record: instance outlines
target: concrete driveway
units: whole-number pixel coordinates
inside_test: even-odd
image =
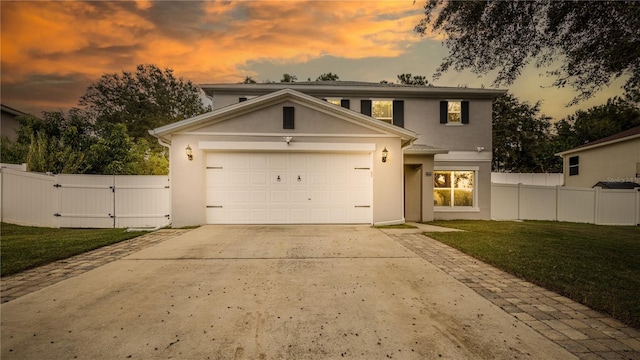
[[[366,226],[204,226],[88,272],[9,302],[2,305],[1,359],[153,359],[157,358],[196,359],[387,359],[571,359],[575,357],[445,273],[396,242],[382,231]]]

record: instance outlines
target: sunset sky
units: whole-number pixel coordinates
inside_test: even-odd
[[[147,63],[172,68],[177,76],[199,83],[241,82],[247,75],[259,82],[268,80],[279,81],[284,73],[296,75],[299,81],[313,80],[322,73],[334,72],[343,80],[396,82],[396,75],[403,73],[426,76],[435,86],[491,86],[493,79],[490,75],[480,78],[473,74],[450,72],[434,81],[432,75],[446,54],[441,34],[418,35],[412,30],[423,15],[424,0],[368,1],[229,1],[219,2],[175,1],[94,1],[82,2],[60,1],[9,1],[1,0],[1,101],[5,105],[38,115],[43,111],[67,110],[75,105],[87,87],[105,73],[120,73],[124,70],[133,71],[137,64]],[[554,79],[542,76],[532,65],[509,89],[517,98],[533,103],[541,99],[543,112],[557,120],[580,109],[603,103],[610,97],[622,94],[621,80],[589,101],[570,108],[564,107],[575,95],[571,88],[559,89],[547,87]]]

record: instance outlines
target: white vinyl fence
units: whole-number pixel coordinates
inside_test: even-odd
[[[492,220],[546,220],[590,223],[604,225],[640,225],[640,188],[625,190],[619,190],[596,188],[573,188],[557,186],[540,186],[516,184],[500,184],[492,183],[491,204]]]
[[[551,186],[564,185],[563,173],[507,173],[491,172],[491,183],[508,184],[521,184],[528,185]]]
[[[26,172],[3,168],[0,175],[1,203],[0,213],[2,221],[22,225],[53,227],[92,228],[152,228],[168,225],[170,221],[170,192],[168,176],[122,176],[100,175],[51,175]]]

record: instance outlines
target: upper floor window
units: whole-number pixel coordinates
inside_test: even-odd
[[[339,98],[327,98],[326,101],[335,105],[340,106],[341,106],[341,99]]]
[[[447,120],[448,123],[461,123],[461,101],[449,101],[448,103]]]
[[[392,123],[393,118],[393,100],[372,100],[372,111],[371,116],[379,120],[381,120]]]
[[[569,158],[569,175],[571,176],[580,174],[579,173],[579,156],[574,156]]]
[[[450,100],[448,101],[440,101],[440,123],[447,124],[469,124],[469,102],[460,100]]]

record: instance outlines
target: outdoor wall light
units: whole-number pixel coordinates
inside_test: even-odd
[[[185,149],[187,157],[189,161],[192,161],[193,159],[193,152],[189,144]]]
[[[382,152],[382,162],[386,162],[387,160],[388,155],[388,151],[385,146]]]

